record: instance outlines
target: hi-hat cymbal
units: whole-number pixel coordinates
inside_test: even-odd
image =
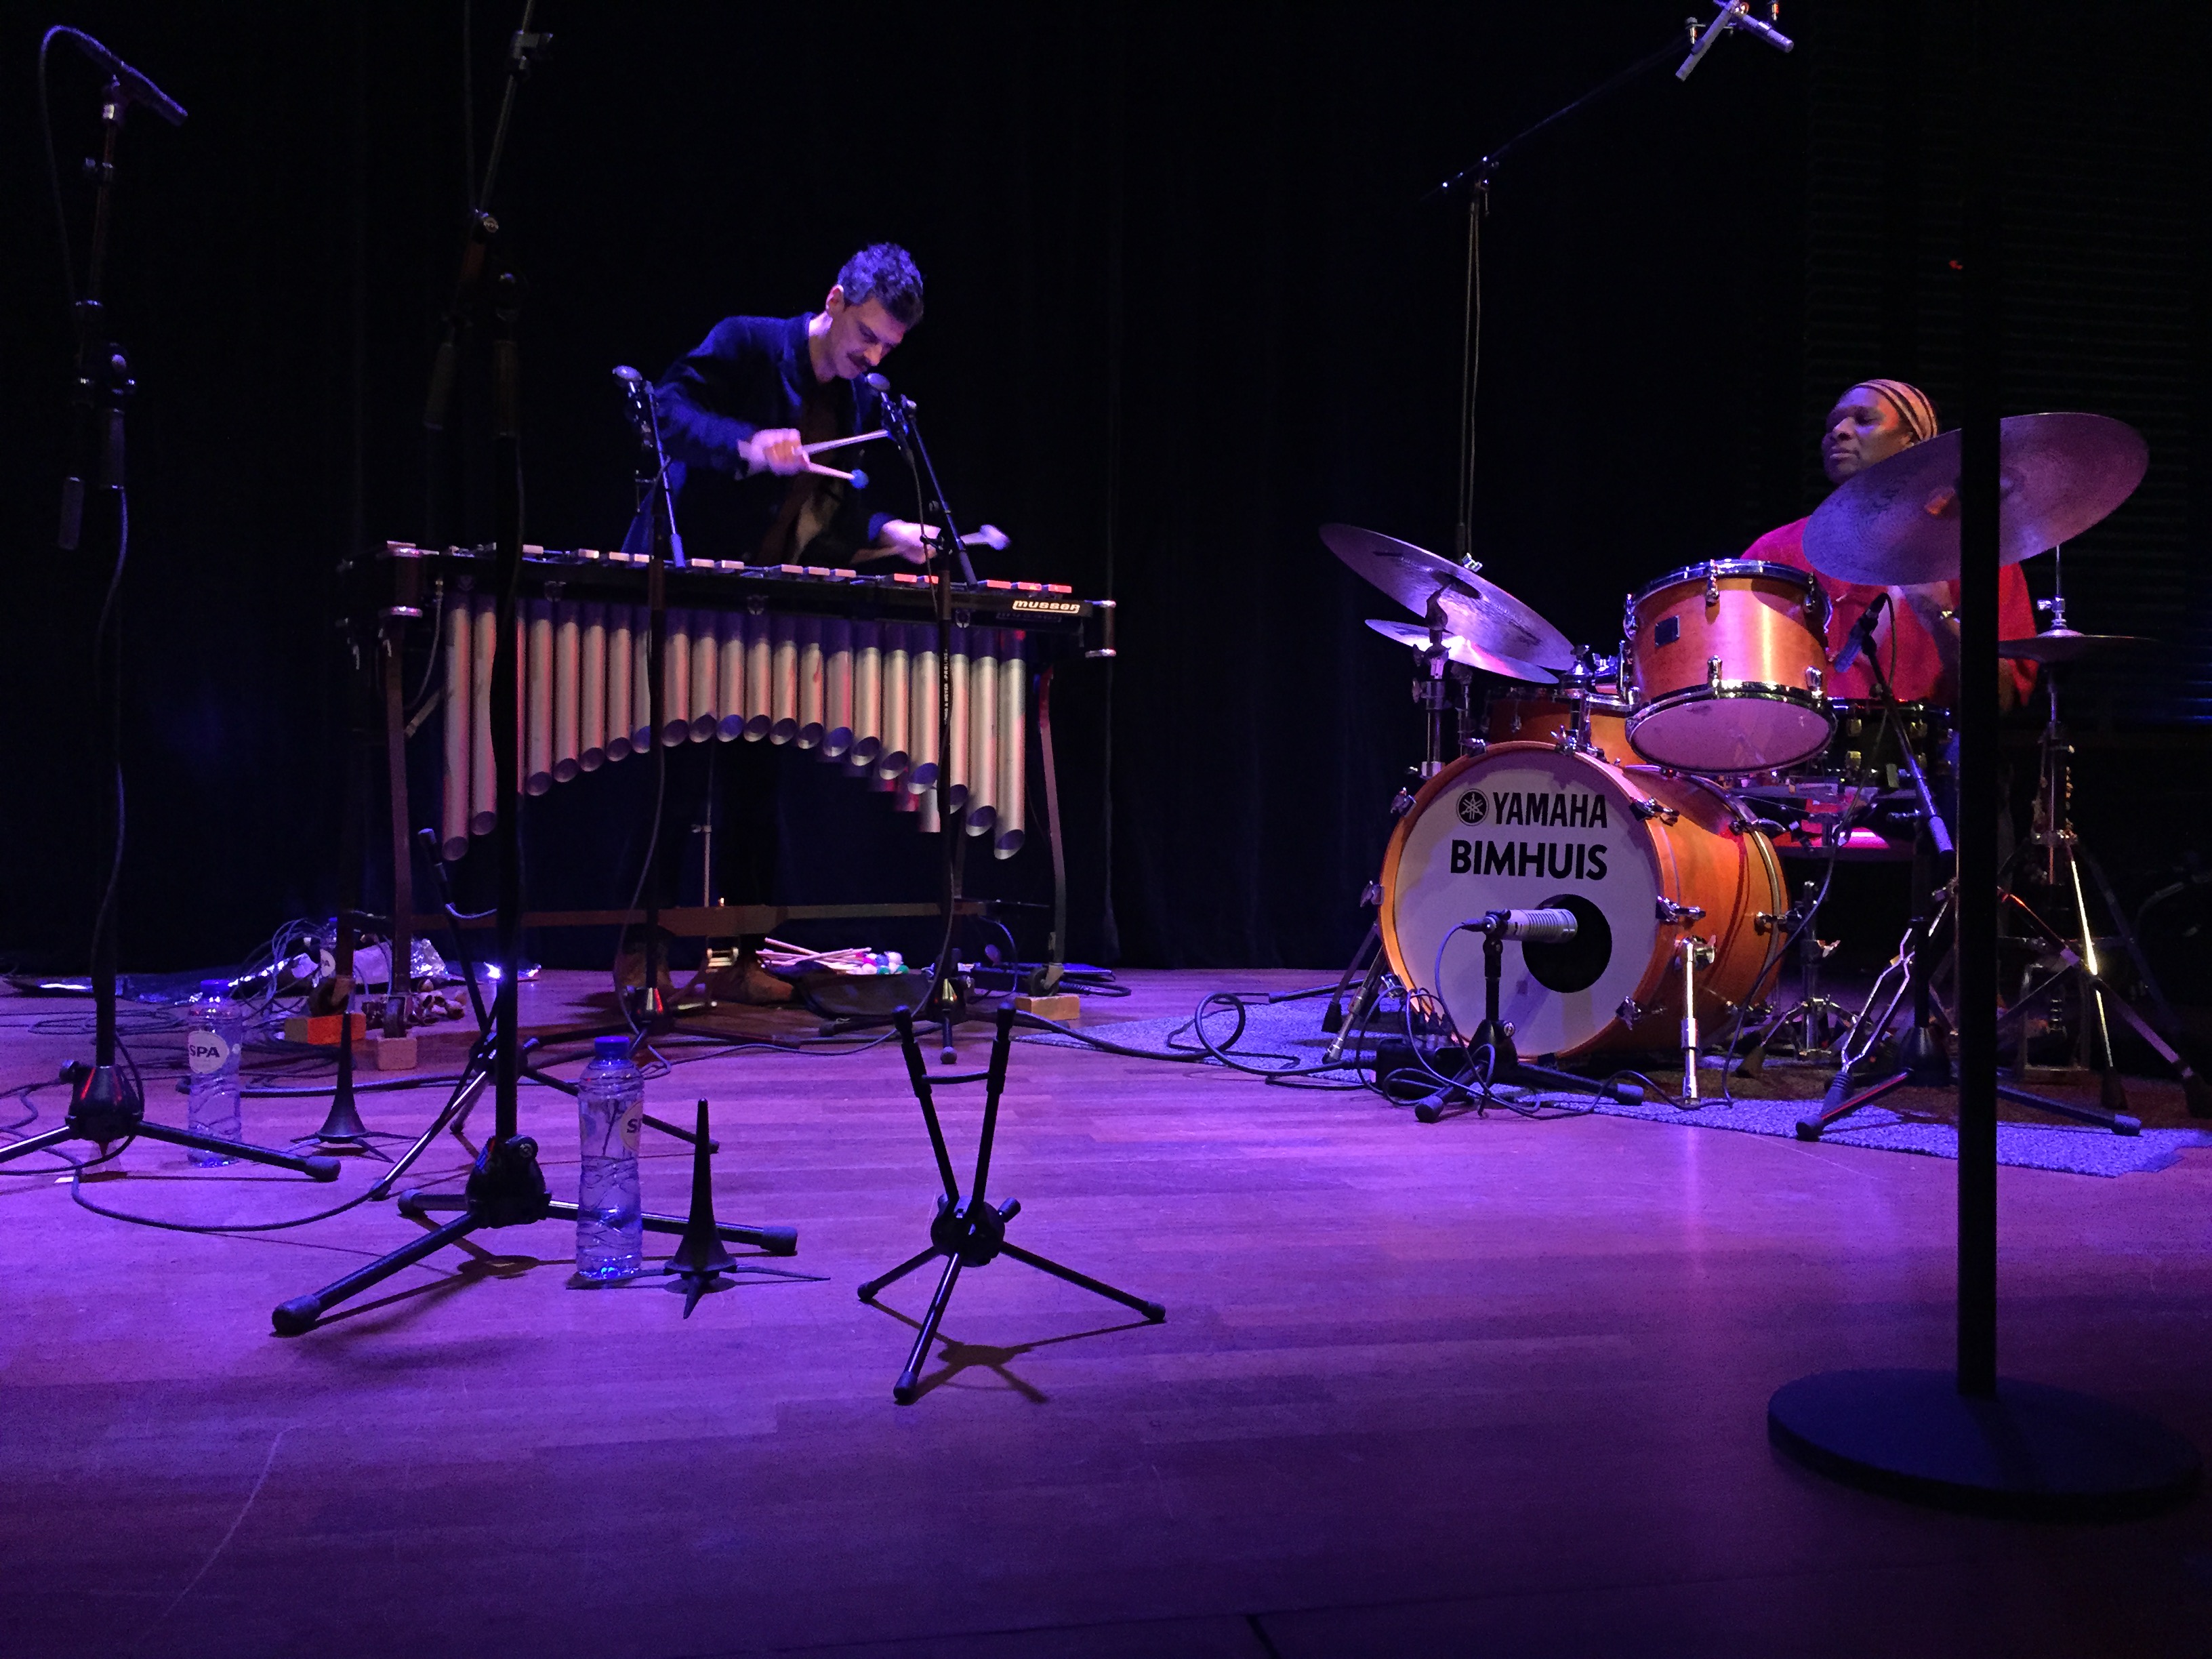
[[[1388,536],[1348,526],[1333,524],[1322,526],[1320,533],[1326,544],[1352,569],[1425,621],[1432,599],[1443,611],[1449,632],[1478,652],[1516,664],[1553,670],[1571,667],[1576,659],[1572,645],[1537,612],[1493,583],[1462,566]]]
[[[1446,634],[1443,642],[1448,656],[1453,661],[1512,680],[1540,684],[1552,684],[1557,678],[1549,669],[1485,652],[1459,635]],[[1417,650],[1425,650],[1431,639],[1426,627],[1390,620],[1369,618],[1365,625],[1387,638]]]
[[[1848,477],[1813,514],[1804,531],[1804,554],[1814,569],[1834,578],[1871,585],[1912,585],[1957,579],[1960,568],[1960,514],[1958,494],[1962,437],[1954,428]],[[2011,565],[2077,536],[2108,515],[2131,495],[2148,469],[2148,447],[2141,435],[2124,422],[2089,413],[2057,412],[2006,417],[2001,423],[1999,562]]]
[[[1997,653],[2002,658],[2049,664],[2064,664],[2110,649],[2154,643],[2147,636],[2086,634],[2067,628],[2054,628],[2031,637],[2000,641]]]

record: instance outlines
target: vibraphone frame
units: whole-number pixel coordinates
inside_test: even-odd
[[[378,664],[390,796],[393,905],[391,961],[406,963],[412,935],[447,926],[447,916],[414,914],[403,661],[409,628],[430,616],[443,628],[445,609],[455,594],[490,590],[495,552],[491,547],[432,550],[388,541],[374,557],[349,568],[369,583],[349,623]],[[1054,912],[1044,962],[1048,974],[1064,960],[1067,900],[1065,854],[1050,714],[1054,657],[1115,658],[1115,601],[1082,599],[1059,585],[994,580],[955,586],[951,605],[957,627],[1019,629],[1040,647],[1033,717],[1042,762],[1040,783],[1052,869]],[[936,617],[935,578],[902,571],[883,574],[798,565],[758,566],[732,561],[696,561],[663,570],[667,605],[699,610],[932,626]],[[766,934],[793,921],[938,918],[945,914],[941,902],[680,906],[659,908],[657,923],[674,938],[726,939]],[[641,605],[648,564],[644,556],[552,551],[526,547],[524,568],[530,597]],[[643,910],[526,911],[521,925],[535,928],[631,926],[648,919]],[[404,1032],[404,998],[387,997],[386,1036]],[[953,908],[961,915],[990,915],[991,901],[962,899]],[[686,740],[661,731],[653,740],[665,748]]]

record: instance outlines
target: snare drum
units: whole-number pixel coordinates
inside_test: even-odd
[[[1668,1048],[1679,1041],[1681,1011],[1678,941],[1692,933],[1712,948],[1712,963],[1694,975],[1699,1018],[1723,1017],[1757,990],[1779,948],[1787,896],[1775,850],[1740,808],[1705,781],[1533,743],[1506,743],[1452,763],[1424,786],[1395,831],[1384,860],[1379,924],[1390,966],[1404,984],[1441,993],[1460,1036],[1470,1037],[1485,1012],[1483,951],[1479,935],[1453,930],[1494,908],[1549,907],[1571,909],[1579,925],[1572,940],[1516,946],[1501,985],[1500,1011],[1524,1054],[1569,1056],[1601,1048]]]
[[[1630,705],[1613,694],[1615,688],[1601,683],[1590,694],[1555,684],[1509,683],[1492,687],[1486,698],[1481,731],[1486,743],[1534,741],[1559,744],[1575,734],[1578,705],[1588,700],[1590,742],[1600,757],[1625,763],[1632,757],[1625,727]]]
[[[1831,738],[1832,721],[1824,688],[1828,601],[1810,574],[1789,566],[1759,561],[1727,560],[1696,564],[1671,573],[1629,598],[1626,622],[1632,708],[1626,721],[1626,738],[1638,755],[1658,764],[1695,773],[1737,774],[1789,767],[1820,751]]]
[[[1885,706],[1879,699],[1831,699],[1835,726],[1833,738],[1819,753],[1784,772],[1780,783],[1793,794],[1832,794],[1842,788],[1872,788],[1888,795],[1912,793],[1904,762],[1908,744],[1931,781],[1948,775],[1946,755],[1954,723],[1950,708],[1920,702],[1900,702],[1893,718],[1885,719]]]

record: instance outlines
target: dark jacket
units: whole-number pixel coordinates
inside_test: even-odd
[[[761,560],[763,540],[776,524],[793,487],[821,492],[815,514],[830,509],[820,529],[793,552],[807,564],[848,567],[876,538],[890,512],[872,509],[869,496],[887,500],[898,483],[889,470],[900,465],[892,447],[880,441],[827,453],[821,460],[841,470],[883,473],[868,491],[811,473],[788,477],[748,472],[738,447],[759,430],[801,427],[802,404],[814,377],[807,347],[807,315],[787,319],[727,317],[692,351],[673,364],[656,389],[678,533],[688,558]],[[833,412],[836,437],[880,427],[882,399],[862,382],[837,380],[817,390]],[[632,525],[626,547],[645,550],[642,517]]]

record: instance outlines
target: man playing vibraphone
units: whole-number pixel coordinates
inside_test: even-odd
[[[811,469],[803,447],[881,428],[884,401],[866,380],[922,316],[923,281],[909,254],[894,244],[879,242],[847,260],[820,311],[783,319],[736,315],[722,319],[700,345],[673,365],[657,389],[678,535],[689,556],[841,567],[893,556],[920,563],[925,556],[922,527],[870,507],[868,490]],[[631,527],[626,548],[642,552],[647,528],[641,516]],[[857,448],[832,452],[840,471],[853,471]]]

